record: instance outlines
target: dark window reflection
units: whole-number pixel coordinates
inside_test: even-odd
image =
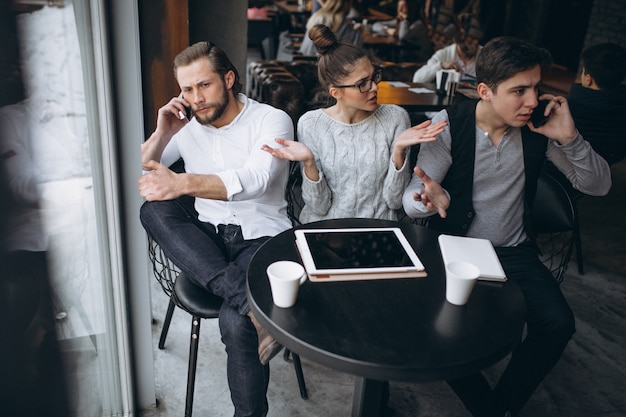
[[[8,143],[15,138],[7,127],[0,130],[0,358],[0,414],[8,416],[69,416],[65,379],[55,329],[55,318],[53,313],[45,238],[42,231],[38,197],[35,186],[27,176],[15,175],[10,166],[16,156],[16,150]],[[0,48],[3,52],[0,62],[0,89],[3,93],[1,107],[23,100],[23,90],[18,63],[15,15],[8,7],[10,2],[4,1],[0,4]]]

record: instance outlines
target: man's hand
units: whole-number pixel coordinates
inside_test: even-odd
[[[185,108],[189,103],[181,96],[173,98],[165,105],[158,110],[157,127],[150,137],[142,144],[141,149],[142,163],[146,164],[150,161],[156,160],[160,160],[162,155],[163,151],[173,136],[189,122],[185,116]]]
[[[540,100],[549,100],[543,115],[549,115],[549,119],[543,126],[536,128],[532,122],[528,121],[528,126],[530,130],[541,134],[553,140],[557,141],[562,145],[570,142],[577,136],[577,132],[566,98],[559,96],[554,96],[549,94],[545,94],[539,97]]]
[[[454,70],[458,72],[462,72],[462,70],[458,64],[454,61],[445,61],[441,63],[441,68],[446,70],[450,70],[450,69]]]
[[[180,191],[181,188],[178,184],[178,175],[165,166],[152,160],[143,165],[143,169],[152,171],[140,177],[138,181],[138,188],[141,195],[148,201],[154,201],[171,200],[179,197],[183,194]]]
[[[421,201],[424,206],[430,211],[437,211],[441,218],[445,218],[447,214],[446,211],[450,203],[448,196],[443,190],[440,184],[433,180],[420,168],[416,166],[414,170],[415,175],[421,179],[423,183],[423,188],[421,193],[414,193],[413,197],[415,201]]]
[[[158,110],[158,114],[156,131],[163,135],[171,137],[172,136],[188,123],[188,121],[185,116],[187,107],[191,104],[185,100],[182,96],[173,97],[169,102]]]

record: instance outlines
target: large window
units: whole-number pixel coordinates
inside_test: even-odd
[[[14,0],[9,10],[15,15],[18,58],[24,94],[0,109],[1,149],[4,172],[9,178],[11,196],[16,203],[9,222],[8,251],[15,258],[26,259],[24,270],[32,271],[32,259],[46,259],[47,273],[40,271],[50,285],[52,321],[36,320],[24,333],[29,335],[35,362],[42,359],[43,342],[48,334],[54,334],[61,356],[70,415],[82,417],[132,414],[134,409],[133,380],[129,305],[142,305],[141,301],[128,303],[127,278],[134,268],[125,261],[130,245],[125,239],[122,214],[128,209],[120,179],[123,171],[117,153],[113,76],[108,53],[115,48],[108,41],[104,0],[62,1]],[[127,5],[136,8],[133,2],[113,1],[113,9]],[[122,26],[113,14],[112,27]],[[146,401],[139,394],[141,406],[146,408]],[[138,117],[135,125],[141,130],[142,122]],[[136,24],[126,28],[134,34]],[[151,350],[141,356],[151,358]],[[150,323],[144,322],[149,336]]]

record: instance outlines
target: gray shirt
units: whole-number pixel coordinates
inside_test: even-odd
[[[352,124],[343,123],[332,118],[321,109],[306,112],[298,121],[298,140],[308,146],[313,154],[320,173],[320,181],[314,182],[307,178],[303,171],[302,195],[305,205],[300,215],[300,220],[304,223],[325,219],[356,217],[396,220],[397,216],[396,212],[402,205],[402,194],[409,181],[410,175],[406,157],[401,169],[397,171],[391,160],[391,155],[396,137],[410,126],[410,120],[406,110],[394,105],[382,105],[365,120]]]
[[[498,147],[493,146],[486,132],[476,126],[476,145],[472,201],[476,215],[468,231],[467,236],[489,239],[496,246],[514,246],[528,239],[523,224],[525,177],[523,151],[520,128],[510,127],[505,133]],[[590,195],[605,195],[611,186],[610,171],[607,163],[593,151],[589,143],[578,134],[574,141],[562,146],[553,140],[549,141],[546,153],[547,158],[563,173],[577,190]],[[452,162],[450,130],[447,126],[434,142],[425,143],[421,145],[417,163],[435,182],[442,183]],[[434,214],[427,210],[423,204],[413,199],[413,194],[421,189],[422,181],[414,175],[403,197],[404,209],[410,217],[424,217]],[[433,123],[443,119],[448,120],[447,111],[443,110],[433,118]]]

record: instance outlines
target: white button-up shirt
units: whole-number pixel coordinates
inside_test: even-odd
[[[228,201],[195,198],[195,207],[199,214],[199,220],[216,226],[220,224],[235,224],[241,226],[244,239],[253,239],[264,236],[272,236],[292,226],[286,214],[285,188],[288,177],[288,161],[276,158],[261,149],[263,144],[278,148],[274,138],[293,139],[293,124],[291,118],[284,112],[266,104],[259,103],[241,94],[237,98],[245,105],[237,117],[228,125],[218,128],[198,123],[195,118],[175,135],[164,150],[161,163],[170,165],[180,158],[184,159],[186,172],[197,174],[214,174],[221,178],[226,188]]]

